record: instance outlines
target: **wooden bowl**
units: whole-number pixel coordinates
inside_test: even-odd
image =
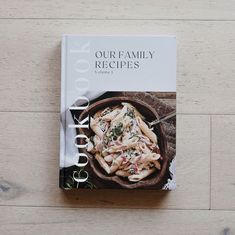
[[[158,143],[160,150],[161,155],[163,159],[161,161],[161,170],[153,173],[149,176],[138,182],[131,182],[124,178],[114,175],[108,175],[99,164],[95,158],[92,154],[86,151],[86,148],[81,150],[89,157],[90,165],[94,173],[100,178],[105,181],[109,181],[114,182],[118,184],[122,187],[131,189],[136,188],[156,188],[161,184],[165,174],[168,164],[168,160],[166,155],[167,149],[167,142],[166,137],[164,131],[163,125],[161,123],[155,127],[154,126],[154,131],[158,138]],[[96,112],[109,106],[109,107],[121,104],[123,102],[127,102],[132,104],[146,119],[146,120],[150,122],[154,120],[159,119],[157,112],[153,108],[143,101],[126,97],[113,97],[111,98],[107,98],[96,102],[92,104],[85,110],[80,114],[79,120],[83,120],[88,115],[93,116]],[[84,134],[89,137],[95,134],[94,133],[91,129],[79,129],[79,133]],[[79,143],[84,145],[85,140],[80,140]]]

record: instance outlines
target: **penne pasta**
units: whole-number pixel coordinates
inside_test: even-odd
[[[100,166],[104,169],[107,174],[114,174],[121,177],[126,177],[131,182],[138,182],[154,172],[161,169],[161,164],[159,160],[161,158],[160,151],[155,151],[160,148],[157,143],[157,136],[148,126],[144,121],[144,117],[140,113],[132,104],[124,102],[122,104],[100,110],[90,119],[90,126],[95,134],[93,137],[92,141],[88,141],[87,150],[88,151],[94,154]]]
[[[124,116],[122,122],[124,128],[125,128],[131,124],[131,117],[127,116]]]
[[[107,114],[101,117],[103,120],[111,121],[113,119],[120,113],[120,110],[116,109]]]
[[[141,171],[140,174],[137,174],[128,176],[128,179],[132,182],[136,182],[142,180],[144,178],[145,178],[154,172],[156,170],[153,168],[149,169],[148,170],[146,169]]]
[[[113,124],[118,122],[124,115],[127,111],[127,106],[124,106],[121,110],[120,112],[112,121]]]
[[[147,125],[139,116],[135,119],[137,119],[137,122],[141,130],[153,143],[157,143],[157,139],[156,135]]]
[[[130,103],[122,102],[123,107],[124,106],[127,106],[131,111],[132,109],[136,117],[137,116],[138,116],[142,118],[143,119],[145,119],[143,115],[132,105]]]
[[[90,126],[94,133],[101,139],[103,138],[103,134],[104,134],[102,130],[100,128],[95,120],[95,118],[94,120],[91,116],[90,121]]]
[[[113,159],[114,159],[112,155],[108,155],[104,157],[104,160],[109,163],[113,161]]]
[[[154,163],[155,167],[159,170],[161,169],[161,166],[159,162],[157,161],[152,162]]]
[[[106,162],[104,161],[103,156],[102,158],[100,154],[95,154],[95,157],[96,159],[104,170],[109,174],[111,173],[110,168]]]
[[[94,153],[95,149],[93,143],[90,141],[89,140],[87,147],[87,151],[90,152]]]
[[[145,143],[141,143],[139,146],[143,153],[147,154],[151,153],[151,151],[147,146]]]
[[[109,147],[107,150],[109,153],[114,153],[119,151],[123,151],[134,147],[138,144],[137,140],[136,142],[130,141],[126,142],[125,144],[121,145],[117,145]]]
[[[121,164],[123,160],[121,156],[117,157],[119,158],[114,159],[110,168],[110,172],[112,173],[116,171],[119,167]]]
[[[121,170],[118,170],[114,173],[117,175],[123,177],[127,177],[131,175],[129,172]]]

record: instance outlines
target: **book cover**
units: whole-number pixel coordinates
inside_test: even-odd
[[[175,189],[176,147],[176,38],[172,36],[92,36],[64,35],[62,40],[61,75],[61,108],[60,147],[60,187],[64,189],[82,188],[93,189],[107,188],[112,189],[155,189],[170,190]]]

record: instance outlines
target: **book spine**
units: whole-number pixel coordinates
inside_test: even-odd
[[[65,162],[65,156],[66,158],[65,149],[66,145],[65,136],[65,129],[62,129],[65,127],[66,123],[65,124],[66,118],[66,78],[67,58],[67,38],[65,34],[62,39],[61,46],[61,107],[60,125],[60,166],[59,183],[59,187],[64,188],[65,174],[64,170]]]

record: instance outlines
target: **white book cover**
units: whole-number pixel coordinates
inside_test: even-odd
[[[73,35],[64,35],[62,41],[61,101],[60,158],[60,187],[66,189],[78,188],[99,189],[106,188],[113,189],[156,189],[171,190],[176,188],[175,176],[176,138],[176,38],[172,36],[88,36]]]

